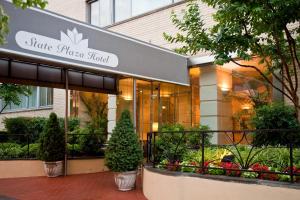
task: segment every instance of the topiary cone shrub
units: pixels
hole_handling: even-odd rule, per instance
[[[137,170],[138,167],[141,163],[143,159],[143,154],[142,149],[140,145],[138,137],[134,130],[133,124],[131,120],[130,113],[128,110],[122,112],[121,117],[117,123],[115,128],[109,140],[107,149],[105,153],[106,164],[109,169],[115,172],[124,172]]]
[[[56,114],[55,113],[51,113],[45,127],[43,132],[40,136],[40,140],[39,157],[42,160],[47,162],[51,162],[64,160],[65,150],[65,140],[63,131],[59,125],[59,121]]]

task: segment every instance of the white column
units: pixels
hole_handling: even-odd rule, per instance
[[[108,95],[108,126],[107,125],[108,133],[108,140],[110,137],[112,132],[116,125],[116,120],[117,104],[117,96],[115,95]]]
[[[227,87],[230,91],[232,87],[232,74],[221,70],[216,67],[212,66],[208,66],[206,67],[201,67],[200,80],[200,124],[209,126],[211,130],[226,130],[224,129],[230,130],[232,129],[232,125],[231,102],[230,97],[228,97],[222,93],[221,88],[222,86]],[[214,134],[211,140],[212,143],[216,144],[220,142],[220,139],[217,134]]]

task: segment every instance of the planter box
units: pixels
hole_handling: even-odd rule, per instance
[[[279,200],[287,199],[292,200],[299,200],[300,192],[300,187],[298,184],[280,183],[275,183],[268,181],[249,181],[237,180],[225,178],[222,181],[222,177],[203,175],[175,172],[168,172],[157,169],[147,168],[143,168],[143,191],[146,198],[150,200],[158,200],[162,199],[167,200],[199,200],[203,199],[222,200],[226,199],[235,200]]]
[[[0,178],[10,178],[25,177],[46,176],[43,167],[43,161],[37,160],[9,160],[7,161],[0,161]],[[107,171],[107,169],[104,164],[104,160],[105,159],[102,158],[98,159],[76,159],[68,160],[68,175],[75,174],[83,174],[100,172]]]

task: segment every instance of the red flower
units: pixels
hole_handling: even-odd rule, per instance
[[[180,162],[178,161],[173,162],[169,161],[167,165],[167,169],[171,171],[178,171],[180,168]]]
[[[200,173],[204,173],[202,172],[207,173],[208,171],[208,169],[207,168],[210,163],[211,162],[205,161],[204,164],[204,169],[200,168],[195,172]],[[200,166],[201,166],[201,165],[200,164]]]
[[[230,162],[222,162],[221,165],[221,167],[225,169],[225,174],[228,176],[240,176],[241,172],[239,171],[235,171],[240,169],[240,166],[238,164]]]
[[[251,166],[251,168],[255,171],[257,171],[259,175],[258,178],[262,179],[271,180],[278,180],[278,176],[277,174],[267,173],[262,173],[265,172],[272,172],[270,171],[268,166],[259,164],[260,163],[256,163]]]

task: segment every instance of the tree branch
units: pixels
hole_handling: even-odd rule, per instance
[[[0,115],[8,105],[8,103],[6,103],[2,108],[0,112]]]
[[[257,71],[271,86],[280,92],[284,95],[294,103],[294,99],[281,89],[274,85],[264,73],[256,67],[254,66],[248,65],[244,65],[237,62],[233,59],[231,58],[230,60],[234,63],[242,67],[249,68],[251,68]],[[281,80],[280,82],[284,85],[285,84],[284,81]],[[288,88],[287,88],[288,90],[290,89]],[[289,92],[290,94],[290,91]]]
[[[294,73],[295,85],[295,92],[297,92],[298,88],[298,83],[297,68],[295,60],[295,56],[298,56],[293,53],[296,52],[292,49],[294,49],[293,44],[293,38],[291,36],[289,31],[286,26],[284,28],[287,39],[289,46],[289,48],[292,60]],[[298,65],[299,67],[299,62]]]

